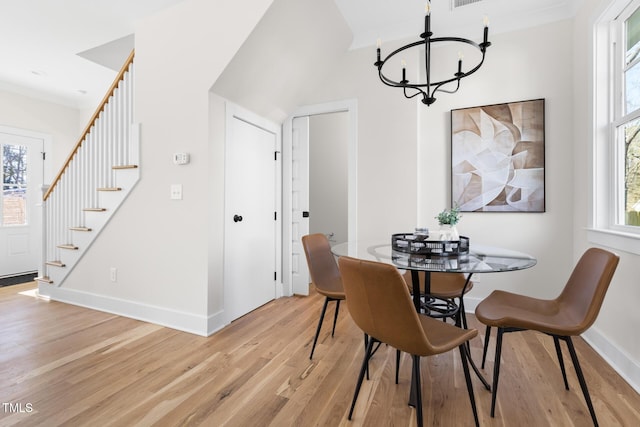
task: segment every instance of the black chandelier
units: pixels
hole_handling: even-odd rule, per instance
[[[373,64],[378,68],[379,78],[384,84],[393,87],[402,88],[406,98],[412,98],[418,95],[422,94],[422,102],[428,106],[436,101],[435,92],[456,93],[460,86],[460,80],[476,72],[483,64],[487,48],[492,45],[488,40],[488,19],[484,17],[484,31],[483,42],[479,44],[467,39],[456,37],[440,37],[432,38],[431,23],[431,6],[429,0],[425,7],[425,30],[420,36],[421,40],[405,45],[394,51],[381,60],[381,43],[378,39],[377,48],[377,61]],[[431,81],[431,45],[438,42],[450,42],[463,43],[473,46],[481,52],[481,61],[468,71],[463,71],[462,66],[463,56],[459,53],[457,72],[450,78],[434,82]],[[426,83],[413,83],[406,79],[406,65],[403,59],[401,62],[402,66],[402,79],[398,82],[384,75],[383,70],[384,65],[393,57],[401,52],[417,46],[424,46],[425,51]],[[414,93],[407,93],[408,89],[414,89]],[[455,89],[450,88],[449,84],[455,84]]]

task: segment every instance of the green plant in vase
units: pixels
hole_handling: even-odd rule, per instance
[[[438,221],[440,225],[456,225],[459,221],[461,217],[459,205],[458,207],[457,205],[450,209],[446,209],[439,213],[437,217],[435,217]]]
[[[461,216],[460,211],[460,207],[456,205],[450,209],[446,209],[439,213],[435,218],[437,219],[440,226],[440,240],[459,240],[459,236],[456,225],[460,220]]]

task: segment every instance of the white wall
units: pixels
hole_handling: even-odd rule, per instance
[[[45,173],[44,177],[45,183],[49,183],[61,167],[80,136],[81,132],[86,124],[82,122],[85,114],[79,110],[5,91],[0,91],[0,125],[12,127],[50,135],[52,140],[52,146],[45,162]]]
[[[210,312],[209,293],[221,294],[223,279],[219,263],[209,264],[210,241],[216,242],[212,252],[220,256],[223,237],[223,223],[210,215],[223,210],[223,185],[220,174],[210,174],[223,168],[223,158],[211,156],[220,154],[220,146],[210,147],[210,88],[269,6],[272,0],[257,0],[238,2],[231,0],[187,0],[138,23],[136,34],[136,120],[141,123],[141,179],[127,201],[111,220],[107,231],[98,238],[82,261],[68,277],[63,287],[71,294],[76,293],[79,298],[89,295],[93,307],[108,310],[205,335],[219,324],[210,324],[209,314],[215,315],[215,308]],[[185,166],[174,166],[171,161],[171,154],[178,151],[191,153],[191,163]],[[183,184],[183,201],[169,200],[170,184]],[[118,268],[118,282],[110,283],[108,271],[112,267]]]
[[[224,162],[226,127],[226,101],[220,97],[210,92],[210,105],[209,109],[210,121],[210,144],[208,157],[210,164],[208,181],[210,186],[208,201],[208,245],[209,249],[208,258],[208,294],[207,298],[209,322],[208,330],[212,331],[218,328],[224,315],[224,279],[223,275],[224,261],[224,241],[221,235],[224,229],[224,179],[225,175]]]
[[[478,73],[464,81],[458,94],[442,94],[431,107],[404,98],[400,90],[386,87],[379,80],[372,64],[375,57],[375,47],[347,52],[314,97],[308,100],[310,104],[351,97],[359,99],[358,228],[360,238],[388,238],[392,232],[411,231],[417,224],[436,227],[435,215],[450,203],[450,109],[455,108],[545,97],[547,110],[546,147],[547,212],[541,214],[505,213],[466,213],[459,226],[461,232],[477,242],[490,243],[528,252],[539,258],[539,265],[530,271],[479,277],[487,286],[477,286],[478,298],[498,286],[541,296],[553,295],[569,274],[573,262],[571,241],[572,217],[565,213],[571,211],[573,178],[572,135],[572,26],[570,20],[534,29],[492,37],[494,44],[489,51],[487,62]],[[395,48],[389,43],[382,48],[389,50]],[[510,233],[502,233],[506,226]]]
[[[414,103],[406,100],[398,91],[385,86],[379,81],[375,67],[375,46],[346,52],[334,63],[329,74],[315,88],[315,92],[302,100],[302,105],[311,105],[346,99],[358,99],[357,202],[357,231],[359,240],[376,239],[390,239],[391,234],[401,231],[412,231],[416,225],[417,185],[416,159],[417,153],[417,110]]]
[[[336,61],[351,43],[352,35],[337,7],[333,1],[302,0],[275,0],[255,29],[212,88],[215,93],[275,123],[281,123],[299,106],[302,99],[314,92],[317,85],[325,79],[327,72],[333,68]]]
[[[555,297],[568,278],[574,262],[572,240],[573,219],[572,215],[573,173],[573,87],[572,22],[566,20],[530,29],[492,36],[485,63],[477,73],[463,80],[459,90],[455,95],[441,94],[431,107],[421,109],[421,139],[419,163],[423,165],[419,175],[420,219],[426,224],[438,226],[434,216],[450,203],[451,136],[450,113],[451,109],[541,98],[545,98],[545,175],[546,213],[473,212],[464,214],[458,226],[460,233],[471,238],[471,242],[494,245],[530,253],[538,259],[538,265],[526,271],[473,276],[478,284],[466,298],[471,308],[494,289],[504,289],[538,297]],[[457,61],[455,55],[450,62]]]

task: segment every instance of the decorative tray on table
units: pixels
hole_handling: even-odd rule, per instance
[[[430,240],[428,235],[409,233],[392,234],[392,250],[412,254],[438,256],[454,256],[468,254],[469,250],[469,238],[461,235],[458,240]]]

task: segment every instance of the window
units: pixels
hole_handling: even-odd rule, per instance
[[[590,227],[587,234],[590,242],[640,255],[640,0],[611,0],[604,5],[604,13],[594,22],[593,67],[593,106],[594,110],[592,180],[592,203],[590,213]]]
[[[614,132],[613,139],[615,147],[614,163],[615,209],[612,225],[625,228],[634,227],[640,227],[640,10],[638,2],[633,2],[615,21],[615,50],[614,81],[618,79],[619,96],[614,98],[615,105],[613,107],[614,117],[612,125]],[[625,231],[638,232],[631,228]]]
[[[27,188],[27,147],[22,145],[2,144],[2,171],[3,175],[2,188],[2,192],[0,196],[0,207],[1,205],[0,225],[5,226],[22,225],[26,225],[27,221],[27,202],[26,198]]]

